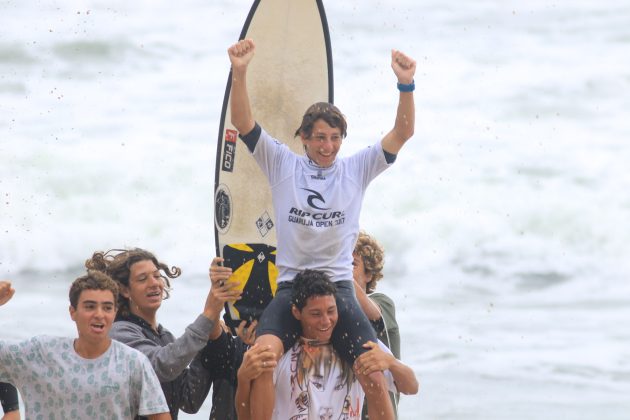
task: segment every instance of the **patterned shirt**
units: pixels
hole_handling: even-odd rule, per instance
[[[311,346],[305,339],[300,339],[292,348],[281,357],[273,375],[276,399],[272,419],[277,420],[284,420],[288,419],[305,420],[337,419],[342,420],[360,420],[364,393],[349,364],[339,357],[337,353],[330,344]],[[388,384],[389,390],[396,390],[390,371],[384,371]],[[379,341],[379,346],[387,352],[386,347]]]
[[[85,359],[78,355],[74,349],[74,338],[38,336],[22,342],[13,344],[0,341],[0,380],[15,384],[24,400],[26,419],[132,419],[137,415],[148,415],[168,412],[168,407],[158,380],[147,358],[141,353],[114,340],[106,352],[94,359]]]

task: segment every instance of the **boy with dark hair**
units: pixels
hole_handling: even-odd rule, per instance
[[[382,343],[367,342],[364,346],[368,351],[358,357],[354,365],[350,365],[334,350],[330,341],[338,319],[337,306],[335,298],[336,286],[323,271],[305,270],[294,277],[292,289],[292,314],[301,325],[302,336],[290,350],[281,357],[274,372],[268,360],[267,349],[259,345],[253,346],[246,354],[238,374],[239,381],[236,398],[239,420],[249,420],[251,411],[250,402],[251,382],[263,372],[272,371],[275,390],[275,400],[272,418],[277,420],[292,418],[327,418],[360,419],[367,377],[373,372],[383,371],[390,390],[410,394],[418,393],[418,383],[412,369],[395,359]],[[376,407],[374,395],[367,394],[368,407],[373,411]]]
[[[346,120],[336,106],[328,103],[315,103],[307,110],[297,131],[306,155],[298,155],[257,123],[251,106],[247,84],[248,69],[256,48],[253,39],[244,39],[228,48],[228,54],[232,67],[230,114],[231,121],[267,179],[271,188],[277,235],[277,249],[276,262],[278,273],[276,294],[259,319],[257,343],[270,347],[277,358],[293,346],[299,327],[290,314],[290,281],[302,269],[324,270],[336,283],[339,323],[333,339],[334,348],[351,364],[368,350],[362,347],[366,340],[376,341],[376,335],[354,296],[351,267],[352,251],[358,233],[360,212],[364,194],[370,182],[390,166],[405,143],[413,136],[415,123],[414,88],[415,60],[400,51],[391,50],[391,67],[398,81],[399,100],[393,128],[371,146],[363,149],[349,157],[337,158],[347,132]],[[273,396],[272,375],[264,373],[253,383],[252,396],[256,410],[250,414],[257,420],[269,420],[273,411]],[[371,413],[374,420],[395,418],[386,388],[386,382],[382,372],[374,372],[368,380],[367,392],[379,394],[379,408]],[[317,223],[323,219],[330,223]]]
[[[15,344],[0,341],[0,380],[14,384],[20,392],[25,403],[26,418],[38,418],[43,414],[57,418],[95,418],[101,416],[106,418],[133,419],[139,415],[147,416],[151,419],[164,420],[171,418],[158,380],[147,358],[139,352],[111,339],[108,334],[116,314],[118,290],[117,284],[106,274],[91,270],[74,281],[69,293],[70,302],[69,313],[77,328],[78,338],[40,336]],[[0,288],[0,304],[10,300],[9,292]]]

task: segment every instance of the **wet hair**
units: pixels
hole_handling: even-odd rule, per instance
[[[76,309],[78,304],[81,293],[86,290],[108,290],[112,292],[114,300],[115,307],[118,307],[118,303],[119,289],[118,285],[111,277],[104,273],[96,270],[88,270],[88,273],[76,279],[72,284],[69,291],[69,298],[71,306]]]
[[[365,271],[369,278],[369,280],[366,285],[367,294],[373,292],[376,288],[376,284],[383,276],[382,272],[384,265],[384,251],[382,246],[372,237],[363,231],[360,231],[353,253],[361,258],[363,262]]]
[[[314,123],[320,119],[326,122],[329,126],[340,129],[341,137],[344,138],[347,136],[347,123],[344,116],[336,106],[330,103],[324,102],[319,102],[312,105],[308,108],[303,116],[301,125],[295,132],[294,136],[304,135],[305,138],[310,138],[312,134]]]
[[[305,307],[308,299],[315,296],[322,296],[335,295],[336,291],[336,287],[327,274],[322,271],[316,270],[311,270],[307,269],[297,274],[293,280],[292,293],[292,304],[300,311]]]
[[[138,248],[128,249],[130,250],[113,249],[106,252],[98,251],[94,253],[92,257],[85,262],[86,268],[103,272],[110,276],[119,284],[128,288],[129,284],[132,265],[138,262],[145,261],[152,261],[161,273],[165,283],[163,299],[168,299],[171,286],[169,280],[178,277],[181,273],[180,268],[174,266],[169,269],[169,266],[159,261],[151,252]],[[119,293],[119,314],[124,316],[130,314],[129,299]]]

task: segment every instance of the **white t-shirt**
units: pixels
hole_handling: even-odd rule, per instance
[[[37,336],[25,341],[13,344],[0,341],[0,381],[12,383],[19,391],[25,404],[26,419],[42,419],[46,418],[69,419],[103,418],[110,419],[132,419],[137,415],[148,415],[169,412],[160,384],[147,358],[140,352],[114,340],[107,351],[96,359],[84,359],[75,352],[72,338]]]
[[[352,280],[352,254],[359,231],[359,217],[365,191],[369,183],[379,174],[391,165],[386,162],[380,139],[375,145],[366,148],[349,157],[337,158],[331,167],[321,169],[307,157],[295,154],[285,145],[274,139],[263,129],[254,149],[253,156],[267,177],[271,186],[278,241],[276,263],[279,270],[278,281],[292,280],[297,273],[305,269],[323,269],[333,281]]]
[[[354,419],[361,420],[361,412],[363,405],[364,393],[360,384],[356,378],[350,365],[339,357],[330,344],[312,347],[307,344],[301,344],[299,340],[292,348],[281,357],[274,372],[273,379],[275,387],[275,404],[272,419],[277,420],[295,419],[304,420],[337,419],[349,420]],[[396,390],[391,372],[384,371],[391,392]],[[385,351],[390,352],[380,341],[379,346]]]

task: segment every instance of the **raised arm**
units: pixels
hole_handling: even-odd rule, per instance
[[[198,353],[190,364],[188,368],[183,371],[180,392],[182,396],[180,403],[180,409],[185,412],[192,414],[197,413],[203,402],[206,398],[214,378],[209,373],[207,369],[205,360],[207,355],[207,350],[210,342],[208,342],[203,350]],[[207,299],[204,314],[213,324],[213,328],[209,336],[209,340],[215,340],[221,336],[222,329],[220,318],[220,314],[226,302],[232,300],[239,300],[241,292],[238,288],[238,282],[234,281],[228,281],[229,275],[225,275],[213,276],[213,269],[217,267],[222,258],[214,258],[211,264],[210,271],[211,289]],[[232,269],[228,269],[230,273]]]
[[[358,301],[360,306],[367,317],[371,321],[375,321],[379,320],[382,316],[381,311],[378,305],[371,299],[369,297],[363,287],[355,280],[354,285],[355,295]]]
[[[371,349],[368,352],[364,353],[356,359],[354,367],[357,374],[368,375],[379,370],[382,371],[389,370],[394,380],[397,390],[401,393],[408,395],[412,395],[418,393],[419,385],[417,379],[413,370],[389,353],[385,351],[376,343],[369,341],[362,347]]]
[[[230,101],[231,122],[241,135],[247,134],[255,127],[255,121],[252,114],[246,83],[247,69],[255,51],[255,45],[252,39],[246,39],[240,41],[228,48],[228,53],[232,68],[231,94]]]
[[[392,50],[391,59],[391,66],[398,80],[399,96],[399,100],[394,127],[391,131],[386,134],[382,141],[383,150],[392,154],[397,154],[407,140],[413,136],[415,124],[415,107],[413,93],[416,62],[412,58],[397,50]]]
[[[206,300],[203,313],[214,325],[220,329],[219,318],[225,302],[239,300],[241,297],[242,292],[239,288],[239,283],[235,281],[227,281],[224,275],[220,275],[215,279],[213,279],[213,269],[217,268],[220,258],[214,258],[210,267],[210,272],[211,288]],[[231,269],[229,269],[230,275],[231,273]]]
[[[147,356],[160,381],[165,382],[172,381],[184,371],[193,359],[205,346],[215,326],[219,320],[219,315],[226,300],[239,300],[242,291],[236,290],[236,282],[228,282],[221,285],[213,283],[207,296],[203,312],[195,321],[186,328],[184,334],[167,345],[163,346],[146,336],[141,326],[131,322],[123,320],[114,322],[113,326],[110,332],[110,337],[140,351]]]

